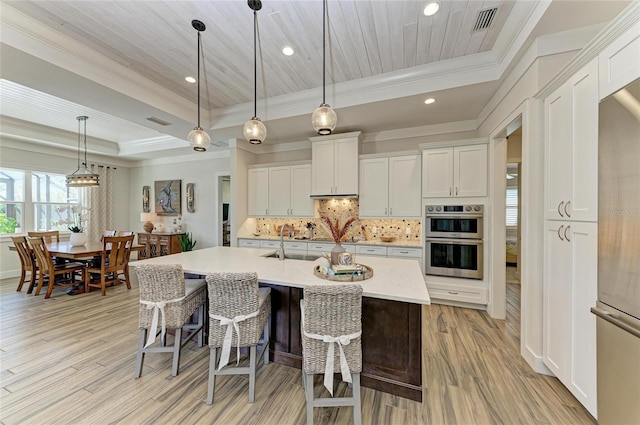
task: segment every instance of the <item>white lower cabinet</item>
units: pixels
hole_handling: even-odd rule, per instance
[[[387,247],[383,246],[356,245],[356,256],[376,256],[387,257]]]
[[[543,313],[543,362],[585,407],[593,416],[597,418],[596,383],[596,320],[594,315],[590,313],[590,308],[595,306],[597,297],[597,223],[576,222],[548,220],[545,224],[545,251]]]
[[[481,281],[477,281],[478,283],[472,283],[468,284],[462,283],[451,283],[429,282],[427,284],[430,297],[433,303],[438,303],[438,300],[443,300],[446,305],[446,301],[453,302],[477,304],[487,304],[487,291],[485,286]]]
[[[238,246],[242,248],[260,248],[260,241],[255,239],[239,239],[238,242]]]

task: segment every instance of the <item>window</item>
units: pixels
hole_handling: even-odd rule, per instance
[[[75,205],[81,205],[84,200],[84,190],[77,188],[67,188],[65,175],[0,168],[0,234],[7,234],[25,233],[32,230],[39,231],[58,230],[67,232],[67,224],[58,224],[63,220],[68,219],[69,208],[64,212],[59,212],[59,207],[71,207]],[[30,179],[32,185],[27,185]]]
[[[25,177],[25,172],[16,170],[0,169],[0,233],[5,234],[14,234],[23,232],[23,225]]]
[[[506,188],[506,226],[510,227],[514,227],[518,225],[518,188]]]

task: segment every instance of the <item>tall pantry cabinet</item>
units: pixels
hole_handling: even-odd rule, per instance
[[[554,92],[545,99],[545,222],[544,255],[543,342],[543,362],[585,407],[593,416],[597,418],[596,381],[596,346],[595,317],[590,312],[597,299],[597,231],[598,107],[598,64],[595,58]]]

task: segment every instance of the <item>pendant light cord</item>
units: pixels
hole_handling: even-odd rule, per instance
[[[197,63],[197,68],[198,66],[197,74],[197,88],[198,92],[197,101],[197,121],[198,119],[197,127],[200,128],[200,64],[201,42],[201,33],[202,32],[198,31],[198,42]]]
[[[81,121],[78,117],[78,135],[77,154],[77,170],[75,171],[79,171],[80,169],[81,143]]]
[[[256,43],[257,38],[256,33],[257,35],[257,11],[255,10],[253,11],[254,17],[254,118],[257,117],[257,41]]]
[[[84,163],[85,169],[88,169],[87,156],[87,149],[86,130],[86,118],[84,118],[84,159]]]
[[[326,104],[325,98],[326,82],[325,83],[326,75],[326,22],[325,24],[326,16],[326,8],[327,0],[324,0],[323,3],[323,100],[322,104]]]

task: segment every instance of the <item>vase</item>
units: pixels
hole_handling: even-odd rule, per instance
[[[87,242],[87,234],[84,232],[80,232],[78,233],[71,233],[69,241],[71,246],[82,246],[86,244]]]
[[[340,254],[346,252],[346,250],[343,246],[338,243],[336,243],[336,245],[332,248],[331,253],[331,265],[335,265],[339,264],[339,258]]]

